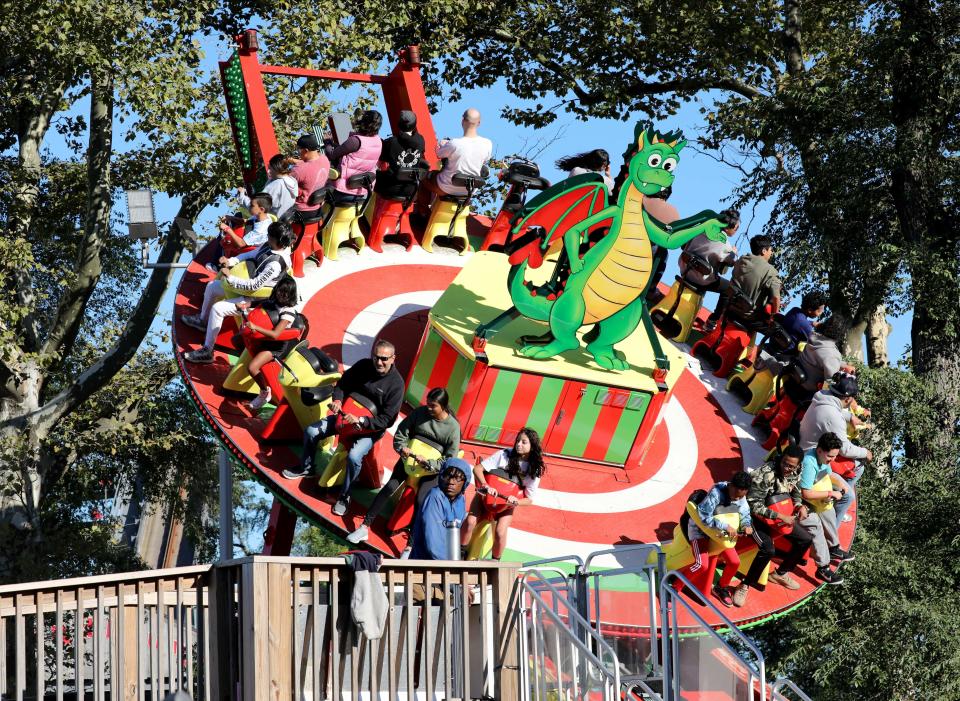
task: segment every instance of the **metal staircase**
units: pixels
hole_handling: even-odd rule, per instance
[[[582,699],[644,701],[811,701],[792,681],[783,678],[769,684],[762,652],[708,599],[702,596],[678,571],[666,571],[662,551],[656,545],[638,545],[592,553],[586,560],[572,556],[526,563],[519,579],[518,622],[521,698],[539,701]],[[649,597],[646,608],[637,607],[636,620],[605,624],[600,584],[623,590],[646,592]],[[710,612],[725,624],[721,634],[705,621],[704,612]],[[681,613],[686,623],[682,632],[678,624]]]

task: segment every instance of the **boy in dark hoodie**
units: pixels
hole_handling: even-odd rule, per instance
[[[383,141],[380,159],[388,165],[387,170],[379,172],[376,180],[375,191],[379,197],[394,199],[408,199],[416,193],[417,185],[413,182],[405,182],[397,180],[397,174],[400,169],[417,168],[422,164],[425,147],[424,137],[416,129],[416,116],[411,110],[402,110],[397,121],[397,133]]]
[[[464,493],[471,480],[472,471],[468,462],[456,457],[446,459],[440,473],[438,485],[431,489],[418,511],[414,522],[412,535],[413,547],[411,554],[411,559],[440,560],[454,559],[455,553],[450,553],[448,528],[455,526],[459,535],[459,527],[466,515],[466,505]],[[454,540],[459,548],[459,536]]]

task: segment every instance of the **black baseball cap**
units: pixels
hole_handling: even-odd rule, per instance
[[[311,134],[307,134],[298,138],[297,143],[297,148],[311,151],[315,151],[319,149],[319,144],[315,136]]]
[[[417,121],[415,113],[410,110],[402,110],[399,115],[397,124],[401,131],[411,131],[415,128]]]
[[[856,377],[850,374],[842,373],[835,377],[830,387],[830,391],[836,396],[843,398],[852,397],[856,397],[858,393],[858,385]]]

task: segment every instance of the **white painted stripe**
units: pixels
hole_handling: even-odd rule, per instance
[[[394,319],[424,309],[432,308],[441,295],[443,290],[415,290],[394,295],[377,301],[359,312],[344,330],[342,360],[345,369],[359,360],[370,356],[373,342],[382,329]],[[414,348],[419,340],[417,338]]]
[[[590,493],[581,493],[550,490],[540,487],[535,504],[541,507],[576,513],[627,513],[645,509],[668,500],[688,486],[696,470],[698,459],[697,438],[691,421],[676,397],[672,397],[663,408],[662,419],[667,427],[669,438],[669,452],[660,469],[647,480],[617,491]]]

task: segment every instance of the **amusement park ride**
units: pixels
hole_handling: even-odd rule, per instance
[[[676,528],[691,492],[763,462],[766,453],[752,433],[740,401],[682,345],[664,339],[655,329],[643,297],[654,267],[652,245],[673,250],[700,233],[717,238],[726,224],[710,210],[665,226],[645,212],[642,199],[671,186],[683,141],[679,134],[638,127],[633,138],[627,179],[613,203],[597,175],[576,176],[550,187],[531,164],[517,164],[507,172],[508,201],[496,220],[470,213],[468,201],[444,202],[448,214],[421,229],[410,225],[405,203],[379,202],[363,211],[354,206],[298,223],[292,265],[309,330],[282,361],[263,368],[275,400],[256,413],[247,402],[258,390],[239,361],[245,347],[226,326],[218,339],[214,364],[194,365],[182,361],[182,352],[198,347],[202,334],[178,322],[173,342],[183,377],[201,413],[230,454],[276,497],[265,547],[268,554],[288,554],[298,516],[340,535],[354,531],[397,457],[388,435],[369,454],[347,514],[333,515],[333,499],[321,489],[336,482],[336,463],[317,479],[285,480],[280,472],[298,462],[303,427],[327,415],[328,392],[344,368],[369,355],[375,338],[386,338],[396,346],[397,367],[406,380],[405,413],[422,404],[430,387],[445,387],[462,430],[461,450],[471,463],[514,443],[518,430],[527,425],[540,433],[548,467],[534,505],[517,508],[504,559],[523,562],[614,549],[604,561],[611,566],[625,566],[615,549],[637,543],[663,542],[670,568],[686,564],[691,553]],[[381,85],[389,123],[395,128],[401,110],[413,110],[430,159],[437,144],[422,84],[417,47],[401,50],[398,64],[385,76],[264,65],[259,62],[255,31],[239,36],[238,50],[221,68],[243,181],[257,188],[265,178],[265,162],[282,150],[277,143],[263,81],[264,74]],[[744,607],[730,610],[736,624],[762,621],[794,607],[818,588],[812,561],[797,570],[799,591],[772,585],[753,593]],[[212,274],[205,268],[214,247],[206,246],[184,274],[176,298],[175,317],[195,313]],[[694,343],[703,336],[700,305],[686,288],[659,305],[659,317],[684,316],[672,334]],[[615,586],[603,590],[605,620],[625,625],[647,599],[637,591]],[[401,553],[407,540],[388,512],[371,526],[368,546],[393,557]],[[750,353],[752,329],[706,340],[722,366]],[[732,371],[741,394],[764,394],[746,407],[755,412],[773,391],[772,379],[749,367]],[[326,230],[340,217],[365,233],[367,246],[331,256],[339,241]],[[757,548],[745,537],[738,546],[745,573]],[[853,522],[840,529],[844,547],[853,539]],[[526,189],[537,194],[524,202]]]

